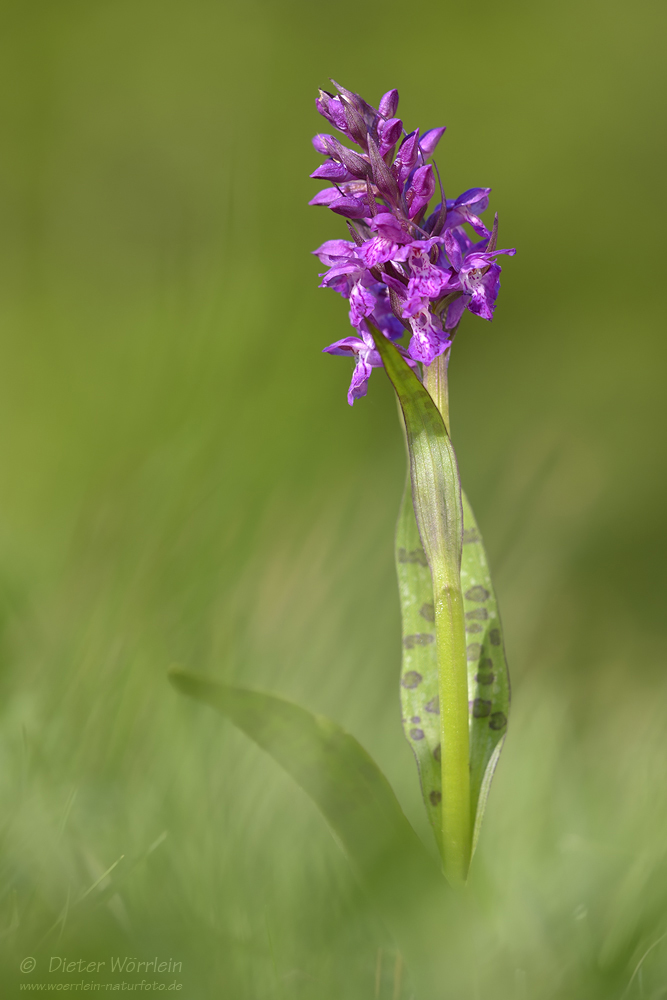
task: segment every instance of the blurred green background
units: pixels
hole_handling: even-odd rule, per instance
[[[376,372],[367,399],[347,407],[348,362],[319,352],[348,330],[345,304],[334,293],[318,290],[313,247],[345,232],[343,220],[305,204],[318,188],[310,136],[321,128],[313,97],[331,75],[372,102],[397,85],[407,126],[448,125],[438,158],[449,197],[475,185],[492,185],[503,246],[514,246],[493,325],[467,316],[450,365],[453,430],[463,478],[487,541],[505,624],[514,695],[509,735],[490,800],[470,889],[477,908],[467,1000],[667,998],[667,682],[665,678],[665,360],[664,312],[665,7],[657,2],[398,4],[178,0],[4,0],[0,12],[0,620],[0,923],[3,996],[19,996],[21,984],[80,981],[47,972],[51,956],[109,962],[109,956],[180,961],[177,979],[187,1000],[410,1000],[392,942],[367,912],[338,847],[312,805],[274,763],[218,716],[177,696],[165,679],[172,662],[282,694],[347,725],[387,773],[411,821],[430,844],[411,753],[401,734],[397,689],[401,640],[391,542],[405,470],[393,395]],[[37,959],[34,973],[18,972],[25,955]]]

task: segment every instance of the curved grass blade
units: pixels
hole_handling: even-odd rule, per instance
[[[345,851],[352,866],[405,955],[415,980],[421,984],[420,997],[431,997],[442,970],[433,932],[445,917],[441,908],[447,904],[446,884],[438,868],[408,822],[388,781],[356,739],[334,722],[278,697],[216,682],[194,673],[173,669],[169,678],[178,690],[216,708],[276,760],[289,773],[320,809]]]
[[[440,753],[441,749],[438,691],[438,666],[433,634],[434,609],[431,574],[423,551],[412,504],[410,484],[407,480],[396,532],[396,562],[403,623],[403,646],[400,690],[404,733],[416,757],[426,812],[441,850],[439,806],[441,797]],[[474,852],[494,770],[505,738],[510,697],[509,679],[496,600],[481,536],[467,497],[462,493],[464,525],[461,573],[467,637],[471,789],[471,815]]]

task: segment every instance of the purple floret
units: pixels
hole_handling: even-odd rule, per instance
[[[499,254],[513,255],[515,250],[497,250],[497,217],[491,232],[479,216],[488,208],[490,188],[470,188],[454,200],[445,198],[437,169],[428,162],[445,132],[445,127],[407,133],[397,115],[399,96],[395,88],[382,96],[376,110],[360,96],[333,82],[337,94],[321,91],[316,102],[317,109],[339,136],[324,131],[313,138],[313,146],[326,159],[310,176],[334,184],[319,192],[309,204],[323,206],[346,219],[352,240],[330,239],[314,253],[328,270],[321,274],[321,286],[333,288],[349,301],[349,319],[358,336],[346,337],[325,348],[325,352],[354,358],[355,366],[348,397],[349,403],[366,394],[371,370],[382,365],[369,324],[393,342],[409,335],[408,347],[396,346],[413,368],[429,365],[449,348],[465,310],[491,321],[500,285]],[[441,200],[427,213],[438,189]]]

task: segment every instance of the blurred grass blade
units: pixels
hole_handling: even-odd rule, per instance
[[[424,997],[431,995],[434,961],[437,966],[437,915],[446,901],[446,885],[438,868],[411,827],[384,775],[355,738],[334,722],[279,697],[224,684],[193,673],[173,669],[169,678],[178,690],[215,707],[276,760],[315,802],[341,843],[353,867],[408,960],[417,981],[422,982]]]
[[[431,575],[421,542],[413,510],[410,485],[407,481],[396,532],[396,563],[402,614],[403,653],[400,688],[404,731],[417,761],[424,802],[437,842],[441,846],[438,804],[441,798],[439,701],[438,696],[438,667],[433,631],[434,611]],[[466,618],[468,683],[470,716],[471,817],[473,828],[473,852],[477,841],[492,777],[505,738],[510,696],[509,679],[496,600],[481,536],[467,497],[462,492],[464,525],[461,577]]]
[[[473,829],[473,852],[476,845],[492,778],[506,734],[510,700],[510,684],[497,603],[482,539],[470,504],[463,493],[464,529],[461,576],[468,643],[467,654],[470,713],[471,793]]]

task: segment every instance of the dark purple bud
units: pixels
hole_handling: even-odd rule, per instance
[[[382,157],[373,139],[369,135],[368,142],[368,149],[374,182],[380,194],[388,200],[391,204],[395,205],[399,199],[399,190],[394,176]]]
[[[368,127],[370,128],[377,114],[376,110],[370,105],[359,95],[339,85],[335,80],[331,79],[331,81],[339,92],[348,102],[352,104],[363,119]]]
[[[409,210],[409,217],[414,218],[425,208],[433,195],[435,190],[435,179],[431,165],[426,165],[416,169],[412,178],[410,186],[406,194],[406,200]]]
[[[401,120],[396,118],[392,118],[385,121],[380,121],[378,127],[379,147],[380,155],[384,157],[393,148],[400,138],[403,130],[403,125]]]
[[[329,138],[329,136],[325,134],[317,134],[312,138],[312,143],[317,152],[323,155],[328,155],[326,147],[323,140]]]
[[[320,96],[316,101],[316,107],[320,114],[328,121],[345,134],[348,134],[348,130],[347,121],[343,105],[339,97],[334,97],[324,91],[320,91]]]
[[[378,108],[379,114],[386,118],[392,118],[396,113],[399,101],[399,95],[398,90],[392,89],[381,97]]]
[[[332,137],[326,137],[324,141],[330,156],[344,165],[347,169],[355,178],[364,179],[371,175],[371,168],[369,163],[358,154],[344,146],[337,140]]]
[[[393,171],[400,189],[402,188],[411,172],[416,164],[419,150],[418,143],[418,130],[415,130],[404,139],[400,148],[393,166]]]
[[[429,130],[422,135],[419,144],[424,159],[428,159],[432,155],[447,127],[440,127]]]
[[[329,113],[330,119],[335,126],[337,128],[345,134],[349,135],[348,125],[347,124],[347,117],[345,113],[345,109],[339,98],[334,98],[329,104]]]
[[[363,218],[369,215],[369,207],[365,200],[357,199],[350,196],[343,196],[333,201],[329,205],[330,209],[336,213],[351,219]]]
[[[366,123],[353,104],[344,97],[343,102],[345,112],[348,132],[352,139],[357,143],[365,150],[367,149],[367,131]]]

